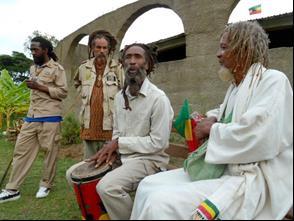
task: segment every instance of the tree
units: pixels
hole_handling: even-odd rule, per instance
[[[26,112],[27,112],[29,106],[30,96],[30,91],[27,87],[25,83],[23,82],[19,84],[15,84],[15,83],[7,70],[3,70],[1,71],[0,80],[0,113],[4,114],[6,117],[6,126],[7,130],[9,129],[10,125],[10,120],[13,113],[22,114]]]
[[[29,52],[30,44],[32,39],[35,37],[39,36],[43,37],[51,42],[53,46],[53,48],[55,48],[59,42],[59,40],[54,36],[50,35],[46,33],[43,33],[37,30],[36,30],[31,34],[33,35],[28,36],[27,39],[24,44],[24,50],[25,52]]]
[[[23,81],[28,78],[29,74],[29,70],[31,63],[32,65],[32,60],[28,58],[22,53],[14,51],[12,52],[12,56],[6,55],[0,55],[0,70],[5,69],[9,71],[12,76],[14,82],[19,83]]]

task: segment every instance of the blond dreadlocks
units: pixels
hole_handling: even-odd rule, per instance
[[[242,73],[246,74],[252,64],[257,63],[261,64],[267,68],[269,63],[269,45],[270,41],[267,34],[264,30],[257,22],[248,21],[239,22],[230,24],[226,27],[223,33],[228,33],[229,47],[230,53],[234,55],[236,63],[235,69],[238,66],[242,67]],[[261,75],[259,79],[261,81]],[[257,73],[260,75],[262,73]]]

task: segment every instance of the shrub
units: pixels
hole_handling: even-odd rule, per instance
[[[73,113],[71,113],[65,117],[63,122],[62,123],[61,136],[62,136],[61,140],[61,144],[65,145],[70,144],[76,144],[81,143],[80,134],[80,126],[78,121]]]

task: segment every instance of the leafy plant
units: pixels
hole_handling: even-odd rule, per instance
[[[80,134],[80,125],[73,112],[65,117],[63,122],[62,125],[61,136],[62,134],[61,142],[63,145],[72,144],[76,144],[81,143]]]
[[[13,80],[8,71],[4,69],[4,70],[1,71],[0,80],[0,113],[4,114],[6,118],[6,128],[9,129],[11,121],[11,117],[13,113],[21,114],[27,112],[27,111],[29,107],[30,95],[30,91],[27,87],[25,83],[23,82],[19,84],[15,84]]]

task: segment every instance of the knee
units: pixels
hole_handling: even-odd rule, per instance
[[[114,188],[114,185],[105,177],[101,179],[96,186],[96,190],[99,195],[100,196],[109,195]]]
[[[145,177],[143,180],[140,181],[140,182],[137,189],[136,194],[136,195],[141,194],[146,194],[148,195],[154,191],[155,191],[155,189],[153,185],[152,184],[152,178],[149,178],[153,175]]]

